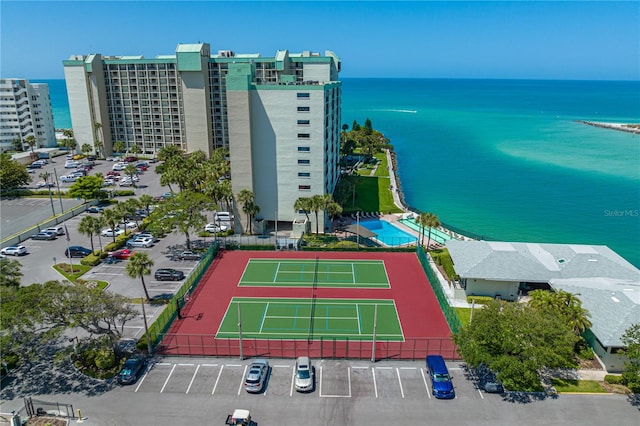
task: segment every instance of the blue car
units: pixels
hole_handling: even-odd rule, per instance
[[[455,392],[454,387],[443,357],[439,355],[428,355],[426,359],[427,369],[431,380],[433,395],[439,399],[451,399],[455,398]]]
[[[131,384],[135,382],[140,374],[143,372],[146,365],[146,359],[141,355],[134,355],[127,359],[117,377],[118,384]]]

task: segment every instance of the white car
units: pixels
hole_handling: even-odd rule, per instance
[[[301,392],[307,392],[313,390],[314,380],[313,369],[311,365],[310,358],[304,356],[302,357],[298,357],[296,361],[295,378],[295,387],[296,391]]]
[[[141,238],[137,238],[134,240],[127,243],[127,246],[134,247],[143,247],[147,248],[151,247],[154,243],[154,239],[149,237],[145,237]]]
[[[128,229],[133,229],[137,228],[137,226],[136,222],[130,221],[125,221],[127,222],[123,222],[119,225],[117,226],[122,227]]]
[[[43,230],[42,232],[52,232],[56,234],[57,235],[64,235],[65,233],[64,227],[62,226],[53,226],[55,227],[50,227]]]
[[[225,224],[221,224],[219,225],[215,223],[210,223],[205,226],[205,230],[206,232],[215,233],[228,230],[230,228]]]
[[[112,166],[112,170],[116,171],[120,171],[124,170],[125,166],[127,166],[123,163],[120,162],[116,163]]]
[[[75,182],[77,179],[77,177],[72,175],[64,176],[64,175],[60,177],[60,181],[65,182]]]
[[[63,167],[71,169],[72,168],[74,169],[81,165],[80,164],[78,161],[69,160],[65,162],[65,166]]]
[[[27,250],[25,246],[19,245],[21,246],[12,246],[6,247],[0,250],[0,254],[4,255],[21,256],[27,254]]]
[[[118,236],[123,234],[125,232],[117,227],[115,230],[110,229],[106,229],[101,232],[101,236],[108,237]]]

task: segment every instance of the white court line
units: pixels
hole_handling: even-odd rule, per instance
[[[263,328],[265,319],[266,317],[266,312],[267,314],[269,307],[269,303],[271,302],[267,302],[267,304],[265,308],[264,314],[262,318],[260,326],[259,333],[262,333]]]
[[[396,368],[397,375],[401,392],[402,397],[404,400],[405,396],[402,384],[400,375],[399,370],[400,369]]]
[[[357,323],[358,321],[358,334],[361,334],[361,332],[360,317],[359,306],[356,302]]]
[[[352,283],[353,284],[355,284],[355,274],[354,263],[351,263]]]
[[[214,394],[221,376],[224,365],[222,365],[220,369],[217,377],[212,391],[212,395]]]
[[[279,267],[280,269],[281,262],[278,262],[277,265],[276,272],[275,270],[274,277],[272,283],[274,283],[274,285],[277,281],[277,276],[279,272]]]
[[[374,387],[375,397],[378,398],[377,384],[376,381],[375,371],[375,367],[372,368],[373,381]]]
[[[169,381],[171,376],[177,365],[178,364],[174,364],[160,392],[161,393],[163,393],[164,390]]]
[[[244,370],[242,377],[242,380],[241,380],[237,395],[240,395],[244,382],[244,378],[246,377],[246,372],[248,367],[246,364]]]
[[[188,394],[191,387],[194,381],[198,371],[200,367],[200,365],[198,365],[195,371],[187,389],[186,392]]]
[[[424,373],[424,369],[420,368],[421,374],[422,374],[423,380],[429,399],[431,399],[431,395],[429,390],[426,378]]]

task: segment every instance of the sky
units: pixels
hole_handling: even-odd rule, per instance
[[[232,50],[238,53],[256,53],[269,58],[283,48],[295,53],[307,50],[323,53],[327,50],[335,52],[342,61],[341,78],[465,78],[599,80],[640,80],[640,2],[513,1],[455,1],[442,2],[422,1],[395,2],[379,1],[201,1],[44,1],[38,2],[2,0],[0,4],[0,78],[64,79],[62,61],[72,55],[96,53],[119,56],[142,55],[147,58],[174,53],[178,43],[208,42],[212,51]]]

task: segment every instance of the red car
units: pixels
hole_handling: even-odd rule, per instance
[[[112,258],[123,260],[127,259],[132,256],[135,252],[129,249],[122,249],[117,251],[116,251],[109,254],[109,256],[114,257]]]
[[[119,177],[121,174],[119,172],[111,170],[106,173],[106,176],[114,176]]]

